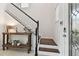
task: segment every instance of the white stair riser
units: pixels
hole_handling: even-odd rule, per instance
[[[59,53],[47,52],[42,51],[38,51],[38,55],[41,56],[60,56],[60,54]]]

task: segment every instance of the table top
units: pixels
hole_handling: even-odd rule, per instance
[[[3,34],[7,34],[18,35],[29,35],[33,33],[30,32],[26,33],[28,32],[17,32],[11,33],[7,32],[3,32]]]

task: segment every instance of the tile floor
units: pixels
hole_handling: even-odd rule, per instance
[[[30,52],[28,55],[27,50],[14,49],[11,49],[3,51],[4,50],[0,49],[0,56],[34,56],[34,53]]]

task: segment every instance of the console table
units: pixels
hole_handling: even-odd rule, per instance
[[[28,54],[31,50],[31,35],[32,33],[20,32],[12,33],[8,33],[4,32],[2,33],[3,35],[3,43],[2,47],[3,45],[3,50],[5,50],[5,46],[7,50],[9,47],[12,48],[27,48],[28,50]],[[18,46],[12,45],[8,42],[9,40],[9,36],[11,35],[28,35],[28,40],[27,44],[22,44]]]

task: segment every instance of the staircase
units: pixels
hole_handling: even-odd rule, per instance
[[[32,45],[36,44],[35,45],[35,47],[33,47],[35,51],[35,56],[39,56],[37,55],[42,56],[40,55],[49,56],[58,56],[60,53],[58,49],[58,46],[53,39],[47,38],[40,38],[39,33],[39,21],[34,20],[34,19],[20,8],[16,5],[16,4],[13,3],[9,4],[7,9],[6,12],[8,14],[22,25],[24,26],[24,30],[27,32],[31,32],[33,37],[34,35],[35,37],[36,38],[32,41],[33,43],[35,39],[35,43],[33,44]]]
[[[41,38],[39,45],[39,50],[38,54],[40,55],[47,56],[58,56],[60,53],[58,49],[58,46],[53,39],[47,38]]]

